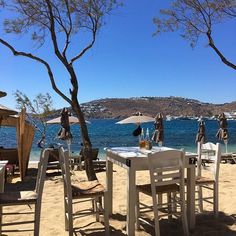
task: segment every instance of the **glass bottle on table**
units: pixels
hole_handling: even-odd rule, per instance
[[[145,147],[147,150],[151,150],[152,148],[152,144],[149,133],[149,129],[147,127],[146,134],[145,143]]]
[[[145,143],[146,145],[144,135],[144,130],[142,127],[141,133],[139,137],[139,145],[140,149],[144,149],[145,147]]]

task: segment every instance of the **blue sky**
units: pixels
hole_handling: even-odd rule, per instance
[[[151,36],[155,30],[152,19],[164,5],[168,1],[156,0],[127,0],[122,8],[115,11],[106,19],[106,24],[99,33],[96,44],[80,61],[75,64],[79,82],[79,102],[85,102],[102,98],[151,96],[178,96],[196,99],[203,102],[222,103],[236,101],[236,71],[225,66],[211,49],[207,45],[206,38],[201,38],[196,48],[192,49],[188,43],[179,36],[179,32],[173,33],[164,33],[155,37]],[[69,105],[52,90],[47,73],[42,65],[25,58],[14,57],[9,50],[0,45],[0,79],[1,83],[0,90],[7,92],[8,96],[1,99],[0,103],[14,109],[16,104],[12,93],[18,89],[33,99],[37,94],[49,92],[53,98],[55,108],[60,108]],[[15,37],[4,34],[1,30],[2,37],[12,42],[18,50],[31,50],[35,53],[49,59],[56,71],[56,80],[61,90],[68,94],[68,77],[54,57],[49,54],[50,45],[47,41],[44,47],[39,50],[30,46],[30,41],[23,37]],[[226,22],[215,28],[214,34],[216,43],[231,60],[236,62],[235,47],[236,28],[234,22]]]

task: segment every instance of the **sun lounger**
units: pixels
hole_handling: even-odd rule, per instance
[[[221,156],[221,161],[224,161],[226,163],[235,164],[236,162],[236,153],[222,153]]]
[[[92,151],[92,158],[95,170],[96,169],[101,169],[105,167],[106,166],[106,162],[105,160],[101,160],[98,158],[99,148],[93,148]],[[73,156],[72,154],[71,158],[73,163],[72,165],[78,169],[82,170],[83,168],[84,161],[85,157],[84,159],[82,148],[79,154],[80,155],[75,155]]]

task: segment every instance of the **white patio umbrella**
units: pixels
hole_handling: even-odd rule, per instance
[[[137,113],[137,115],[133,115],[129,117],[118,122],[115,123],[118,124],[130,124],[128,123],[138,124],[150,122],[154,122],[156,120],[152,117],[147,116],[141,114],[143,113]]]
[[[139,136],[139,145],[143,145],[146,144],[142,141],[144,141],[144,134],[143,130],[140,125],[142,123],[154,122],[155,119],[152,117],[143,115],[142,113],[138,112],[129,117],[118,122],[115,123],[118,124],[137,124],[138,126],[133,132],[133,136]]]
[[[56,118],[55,118],[47,121],[46,124],[60,124],[61,122],[61,116]],[[78,124],[80,123],[77,117],[73,116],[69,116],[69,123],[72,124]],[[92,123],[86,120],[85,122],[88,124]]]

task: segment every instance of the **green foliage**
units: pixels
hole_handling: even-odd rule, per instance
[[[45,95],[40,93],[31,101],[27,95],[18,90],[14,93],[17,105],[17,109],[18,109],[26,108],[28,118],[30,121],[40,133],[41,133],[42,137],[38,143],[40,143],[39,144],[41,148],[41,143],[45,140],[46,134],[46,127],[47,129],[46,120],[47,116],[54,113],[55,111],[53,108],[53,102],[51,97],[47,92]],[[35,119],[39,120],[42,128],[39,127],[36,122]]]
[[[26,108],[28,112],[39,117],[46,117],[54,112],[53,106],[53,102],[51,97],[48,92],[45,95],[40,93],[31,101],[27,95],[18,90],[14,93],[14,94],[17,104],[17,108],[20,109],[24,107]]]

